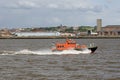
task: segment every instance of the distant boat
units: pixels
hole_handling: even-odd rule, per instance
[[[70,39],[66,39],[66,42],[62,43],[57,42],[56,44],[55,42],[55,45],[52,49],[53,52],[58,51],[71,50],[75,50],[80,52],[81,53],[94,53],[96,51],[97,47],[97,46],[92,45],[94,44],[90,44],[89,48],[87,45],[83,45],[77,44],[75,40]]]

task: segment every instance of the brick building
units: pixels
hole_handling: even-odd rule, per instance
[[[106,26],[101,28],[101,31],[98,31],[99,36],[120,36],[120,25],[108,25]]]

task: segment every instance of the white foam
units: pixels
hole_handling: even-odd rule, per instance
[[[3,51],[2,50],[1,55],[10,55],[23,54],[31,54],[44,55],[60,55],[73,54],[89,54],[92,52],[90,50],[86,49],[82,51],[73,50],[69,50],[59,51],[53,52],[49,49],[50,50],[40,50],[34,51],[27,49],[22,49],[24,50],[16,51]]]
[[[71,50],[66,50],[59,52],[53,52],[50,50],[43,50],[33,51],[26,49],[22,50],[21,50],[14,53],[15,54],[31,54],[44,55],[58,55],[71,54],[87,54],[91,53],[91,51],[87,49],[83,51]]]
[[[14,51],[0,51],[0,55],[14,55]]]
[[[13,54],[35,54],[35,52],[27,49],[25,49],[23,50],[17,51]]]
[[[87,54],[91,53],[91,51],[87,49],[83,51],[71,50],[65,50],[61,53],[64,54]]]

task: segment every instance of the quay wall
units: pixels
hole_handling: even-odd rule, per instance
[[[115,37],[113,36],[86,36],[72,37],[66,37],[52,36],[47,36],[43,37],[44,36],[40,37],[0,37],[0,39],[64,39],[68,38],[77,39],[120,39],[120,36]]]

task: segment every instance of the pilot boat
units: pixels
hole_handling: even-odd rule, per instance
[[[77,44],[75,40],[71,39],[66,39],[66,41],[64,43],[56,42],[54,47],[52,49],[53,52],[58,51],[71,50],[75,50],[80,52],[81,53],[85,53],[85,52],[88,53],[94,53],[96,51],[97,47],[97,46],[92,45],[94,44],[90,44],[90,46]],[[86,51],[87,51],[88,52],[86,52]]]

